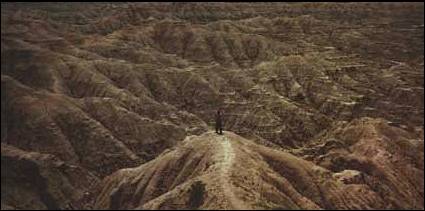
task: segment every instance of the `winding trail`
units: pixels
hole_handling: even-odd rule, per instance
[[[224,135],[219,139],[221,145],[219,165],[220,165],[220,179],[221,187],[225,195],[229,201],[232,209],[245,210],[250,209],[244,202],[237,198],[233,190],[233,184],[231,183],[230,172],[232,166],[234,162],[235,154],[231,143],[228,137]]]

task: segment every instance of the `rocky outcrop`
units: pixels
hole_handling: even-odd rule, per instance
[[[416,209],[423,207],[423,198],[424,156],[423,147],[424,143],[423,138],[418,138],[413,134],[399,128],[390,126],[387,122],[381,119],[377,119],[363,118],[338,126],[315,141],[308,147],[295,151],[296,154],[314,162],[318,165],[335,172],[334,177],[345,183],[352,183],[356,184],[362,182],[370,187],[379,194],[390,207],[400,209],[408,207]]]
[[[353,155],[352,162],[355,166],[339,163],[338,169],[317,165],[311,162],[298,158],[292,154],[267,148],[256,144],[233,133],[227,132],[222,136],[209,132],[199,136],[191,136],[171,150],[160,155],[156,159],[137,168],[123,169],[105,178],[99,187],[100,193],[95,203],[95,207],[101,209],[178,209],[190,207],[193,187],[201,184],[204,188],[197,193],[201,199],[196,208],[203,209],[277,209],[391,209],[395,208],[408,209],[419,209],[424,206],[421,201],[423,193],[423,166],[409,166],[415,163],[405,163],[395,169],[392,158],[378,155],[370,160],[380,159],[380,163],[372,164],[367,162],[366,158],[356,163]],[[372,143],[368,145],[361,144],[357,147],[370,149],[373,145],[376,149],[383,150],[379,143]],[[361,141],[365,138],[360,135],[351,137],[357,141]],[[410,155],[405,155],[399,159],[406,161],[410,159]],[[388,139],[387,142],[400,141],[396,139]],[[424,156],[412,152],[413,156]],[[378,134],[386,133],[388,128]],[[401,197],[405,199],[395,200]]]
[[[98,184],[99,179],[87,170],[78,166],[69,164],[52,155],[23,151],[12,146],[1,143],[1,188],[2,196],[1,205],[2,209],[85,209],[89,208],[88,203],[91,199],[92,195],[90,193],[94,187]]]

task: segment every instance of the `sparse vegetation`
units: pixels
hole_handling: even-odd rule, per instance
[[[187,206],[191,209],[197,209],[204,203],[205,193],[206,195],[205,188],[205,184],[200,181],[196,181],[196,182],[192,184],[190,192],[189,202],[189,206]]]

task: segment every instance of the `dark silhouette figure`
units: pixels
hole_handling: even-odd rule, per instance
[[[215,124],[216,133],[221,135],[222,133],[223,135],[222,130],[222,112],[220,109],[217,111],[216,118],[216,126]]]

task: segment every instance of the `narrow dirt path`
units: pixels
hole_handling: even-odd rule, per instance
[[[225,195],[229,201],[232,209],[244,210],[251,209],[244,204],[239,198],[237,198],[234,192],[233,191],[233,186],[231,182],[230,181],[230,172],[234,161],[235,155],[232,145],[228,137],[224,136],[223,136],[219,138],[219,139],[221,147],[220,166],[220,175],[221,173],[220,181],[222,189]]]

